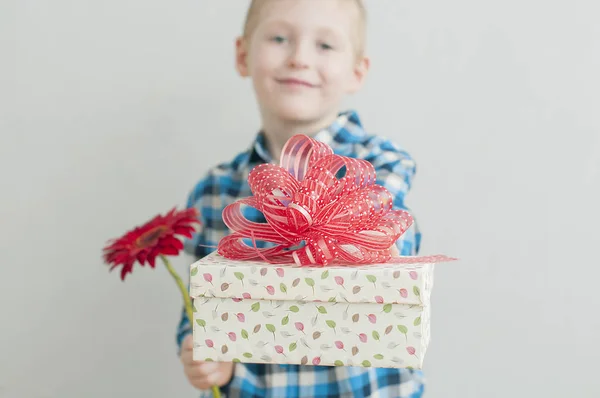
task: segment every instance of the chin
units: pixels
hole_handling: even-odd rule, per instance
[[[273,104],[273,113],[281,119],[300,122],[303,121],[310,121],[319,119],[323,113],[323,108],[315,100],[306,99],[301,101],[275,101]]]
[[[321,113],[313,109],[308,109],[304,107],[278,107],[274,113],[281,119],[296,122],[308,122],[316,120],[321,116]]]

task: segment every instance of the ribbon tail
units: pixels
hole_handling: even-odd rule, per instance
[[[388,261],[389,263],[402,264],[408,264],[429,263],[434,264],[446,262],[456,261],[459,259],[443,255],[431,255],[429,256],[397,256],[391,257]]]

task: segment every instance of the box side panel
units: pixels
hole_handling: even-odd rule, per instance
[[[430,292],[429,288],[434,264],[400,265],[389,264],[357,267],[353,266],[343,267],[339,266],[325,267],[301,267],[251,262],[233,261],[217,256],[214,253],[190,265],[190,296],[195,297],[205,296],[218,297],[249,298],[267,300],[294,300],[350,302],[397,303],[425,306],[429,304]]]
[[[196,310],[194,328],[194,360],[233,361],[253,363],[264,363],[382,367],[404,367],[421,368],[424,354],[427,346],[428,320],[423,307],[399,304],[349,303],[321,303],[294,301],[236,300],[217,298],[196,298],[195,303]]]

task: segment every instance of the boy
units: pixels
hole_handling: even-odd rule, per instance
[[[409,189],[416,165],[407,154],[388,141],[365,133],[355,112],[340,113],[340,105],[345,96],[355,92],[361,87],[369,67],[369,61],[363,54],[365,23],[365,12],[361,0],[253,0],[249,9],[243,35],[236,41],[236,69],[241,76],[251,78],[261,114],[262,128],[247,151],[237,155],[232,161],[215,167],[198,184],[189,197],[188,206],[194,206],[201,211],[202,231],[186,244],[186,251],[201,259],[229,232],[220,217],[224,207],[239,198],[251,195],[247,182],[248,173],[256,165],[267,162],[277,162],[285,142],[294,134],[307,134],[330,145],[337,154],[366,159],[375,166],[379,183],[393,193],[395,207],[404,208],[404,198]],[[185,373],[190,383],[203,391],[216,384],[227,397],[382,397],[419,398],[423,391],[422,372],[413,370],[341,367],[217,363],[193,362],[191,329],[184,311],[177,338]],[[398,242],[398,249],[402,255],[415,255],[418,251],[420,235],[414,226]],[[250,210],[256,222],[265,222],[259,212]]]

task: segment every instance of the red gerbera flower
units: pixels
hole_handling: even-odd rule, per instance
[[[195,230],[195,224],[201,224],[198,218],[199,212],[194,208],[179,211],[173,209],[165,215],[158,215],[146,223],[131,230],[121,237],[108,242],[102,251],[105,262],[111,265],[110,271],[121,265],[121,279],[124,280],[127,274],[132,272],[135,261],[139,262],[143,266],[147,261],[154,269],[156,257],[160,258],[175,281],[183,298],[186,314],[191,324],[194,320],[192,303],[186,285],[165,256],[170,255],[178,255],[185,245],[176,237],[179,235],[190,238]],[[212,386],[213,397],[220,398],[220,389],[216,386]]]
[[[111,265],[111,272],[114,268],[122,266],[120,279],[124,280],[127,274],[132,272],[135,261],[139,262],[143,266],[147,261],[154,269],[156,256],[173,255],[178,255],[184,246],[181,240],[175,236],[179,235],[190,238],[195,230],[195,224],[200,224],[198,217],[198,211],[194,208],[179,211],[173,209],[165,215],[158,215],[146,223],[133,229],[118,239],[111,240],[103,250],[105,262]]]

